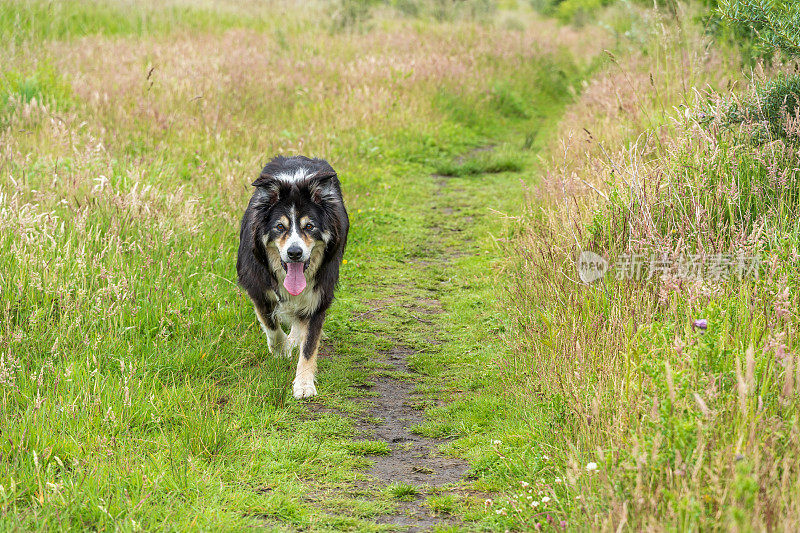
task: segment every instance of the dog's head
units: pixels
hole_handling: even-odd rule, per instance
[[[335,171],[326,161],[301,157],[277,157],[267,164],[259,177],[253,184],[256,188],[253,204],[253,252],[257,259],[269,268],[290,294],[298,295],[306,288],[307,278],[313,276],[323,258],[326,248],[336,237],[337,227],[332,222],[332,209],[342,199]]]

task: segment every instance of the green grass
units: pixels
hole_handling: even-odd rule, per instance
[[[765,530],[797,527],[797,491],[788,488],[800,450],[787,436],[797,431],[796,301],[796,254],[800,244],[797,216],[796,155],[791,80],[758,81],[743,94],[731,94],[724,79],[739,80],[738,57],[712,48],[714,72],[695,64],[685,80],[673,74],[674,56],[706,48],[701,38],[655,32],[649,41],[647,61],[623,60],[601,73],[574,110],[550,164],[551,183],[562,191],[530,206],[515,239],[505,249],[520,255],[510,270],[514,285],[506,312],[516,320],[510,331],[517,349],[506,357],[503,377],[517,402],[495,424],[495,455],[478,456],[472,469],[508,488],[505,495],[491,504],[514,528],[545,526],[545,512],[575,529]],[[762,256],[760,274],[717,281],[707,270],[702,281],[683,278],[675,270],[638,281],[617,280],[613,274],[590,286],[577,281],[576,259],[582,250],[594,250],[614,263],[625,254],[658,255],[677,265],[682,254],[705,253],[709,264],[717,254]],[[739,124],[730,129],[732,101],[752,106],[737,117]],[[709,86],[710,93],[692,102],[685,87]],[[708,321],[706,330],[692,326],[700,318]],[[573,137],[589,141],[570,148]],[[617,107],[619,102],[632,103],[623,113]]]
[[[426,504],[434,514],[452,514],[458,509],[458,503],[453,495],[434,495],[436,496],[431,496],[426,500]]]
[[[362,441],[355,441],[345,444],[345,448],[351,453],[357,455],[386,455],[392,452],[389,446],[385,441],[364,440]]]
[[[246,27],[255,28],[267,22],[261,10],[256,10],[256,15],[236,9],[235,4],[222,2],[201,2],[196,6],[178,2],[168,2],[161,4],[133,3],[122,0],[113,0],[109,2],[68,0],[45,1],[41,0],[24,1],[18,0],[4,0],[0,5],[0,38],[14,40],[20,43],[35,43],[43,41],[70,39],[88,36],[124,36],[131,35],[140,36],[166,34],[179,30],[200,32],[219,31],[233,27]]]
[[[436,17],[434,2],[398,21],[391,6],[367,11],[352,32],[319,26],[326,5],[277,16],[271,4],[248,10],[222,0],[198,4],[0,3],[0,34],[8,44],[0,85],[0,529],[238,530],[383,531],[383,518],[413,499],[467,531],[554,529],[791,529],[796,516],[798,362],[796,358],[797,158],[793,145],[741,143],[753,121],[733,135],[688,105],[688,89],[738,79],[738,59],[719,54],[686,23],[675,37],[672,22],[622,6],[608,13],[621,48],[609,64],[571,54],[575,29],[558,31],[524,9],[476,17]],[[239,220],[261,164],[277,153],[325,156],[340,173],[352,226],[336,302],[328,316],[316,399],[299,403],[290,396],[293,363],[270,357],[248,300],[234,284]],[[415,381],[415,403],[429,407],[415,433],[442,440],[441,451],[469,461],[469,481],[455,491],[399,483],[387,486],[368,480],[367,468],[392,449],[358,429],[376,377]],[[761,280],[710,287],[616,281],[586,287],[574,281],[576,244],[613,256],[629,250],[759,250],[771,268]],[[375,363],[375,354],[400,345],[408,349],[408,373]],[[561,2],[562,17],[580,24],[598,2]],[[414,307],[433,298],[439,307],[421,321]],[[709,320],[706,332],[691,327],[698,317]],[[768,108],[782,118],[778,95]]]
[[[402,501],[413,501],[419,493],[419,489],[411,485],[402,483],[391,484],[387,489],[392,498]]]
[[[524,169],[524,159],[516,154],[498,154],[490,153],[488,154],[479,154],[472,156],[467,156],[462,159],[453,161],[449,160],[444,161],[436,165],[435,170],[436,173],[443,176],[464,176],[491,173],[518,172]]]

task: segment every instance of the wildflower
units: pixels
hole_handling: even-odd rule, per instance
[[[703,331],[707,330],[708,324],[708,320],[706,319],[697,319],[693,321],[692,326],[693,330],[695,329],[699,329]]]
[[[529,483],[525,481],[520,481],[520,485],[524,488],[529,486]]]
[[[343,266],[344,265],[348,263],[347,259],[343,259],[342,262]]]
[[[556,477],[554,481],[556,482],[554,483],[561,483],[562,481],[560,477]]]
[[[501,443],[501,441],[499,440],[492,440],[492,444],[495,445],[500,445]]]
[[[541,503],[546,503],[550,501],[550,498],[546,496],[544,496],[541,501],[543,502]]]
[[[534,501],[531,503],[531,507],[535,508],[539,506],[539,501]]]
[[[548,461],[549,460],[549,456],[545,455],[543,455],[542,458],[544,461]]]
[[[488,507],[493,505],[493,500],[489,499],[487,499],[484,501],[485,507]]]
[[[595,471],[598,469],[598,465],[594,462],[590,462],[585,467],[587,471]]]
[[[497,515],[507,515],[507,511],[505,507],[498,509],[495,511]]]

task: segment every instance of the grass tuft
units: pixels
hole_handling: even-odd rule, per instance
[[[391,497],[397,500],[404,501],[412,501],[416,499],[420,492],[418,488],[406,483],[396,483],[389,486],[387,490]]]

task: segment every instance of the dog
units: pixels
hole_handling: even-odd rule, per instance
[[[273,355],[291,358],[296,347],[299,351],[297,370],[293,383],[293,396],[298,399],[313,397],[318,393],[315,384],[318,348],[325,315],[333,300],[349,232],[349,221],[336,171],[324,160],[297,156],[289,157],[277,156],[266,165],[253,183],[255,190],[242,218],[237,263],[238,281],[253,303],[258,321],[267,337],[268,348]],[[290,326],[289,336],[283,331],[282,324]]]

